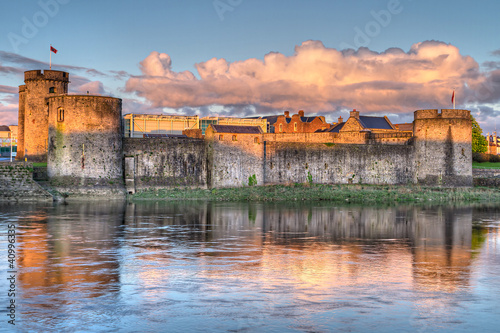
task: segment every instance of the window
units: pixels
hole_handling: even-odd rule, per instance
[[[294,126],[294,131],[297,131],[297,124],[295,121]]]
[[[55,87],[50,87],[49,89],[49,93],[55,93]]]
[[[222,141],[223,140],[223,136],[221,133],[219,136],[219,141]]]
[[[259,143],[259,138],[257,137],[254,138],[254,143],[258,143],[257,144]]]
[[[236,135],[232,135],[232,141],[237,141]]]
[[[283,128],[282,124],[279,124],[279,132],[282,132],[283,131],[282,126]]]
[[[58,108],[57,113],[57,121],[60,122],[64,121],[64,109],[62,108]]]

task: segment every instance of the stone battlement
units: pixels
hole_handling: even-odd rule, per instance
[[[25,74],[25,82],[31,80],[51,80],[58,81],[69,82],[69,73],[63,71],[47,70],[33,70],[31,71],[26,71]]]
[[[452,118],[461,119],[470,119],[470,110],[454,109],[442,109],[440,114],[439,109],[428,109],[424,110],[418,110],[414,112],[414,120],[421,119],[448,119]]]

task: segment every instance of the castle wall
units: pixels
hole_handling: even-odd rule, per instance
[[[207,151],[208,163],[208,182],[212,188],[249,186],[249,178],[255,176],[258,185],[264,185],[264,169],[263,160],[265,145],[261,140],[262,135],[250,134],[237,134],[237,141],[232,141],[232,134],[223,133],[223,140],[218,140],[218,133],[213,140],[208,141]]]
[[[63,187],[70,192],[76,185],[82,188],[89,187],[97,188],[101,187],[123,189],[123,166],[121,114],[122,99],[99,96],[77,95],[63,95],[48,98],[49,108],[49,124],[48,134],[49,140],[48,163],[48,174],[52,184],[57,187]]]
[[[20,109],[24,109],[18,116],[24,118],[19,120],[20,130],[23,134],[20,138],[20,147],[23,147],[22,152],[18,159],[27,157],[28,161],[43,162],[47,161],[48,135],[48,107],[46,98],[58,94],[64,94],[68,93],[69,74],[65,72],[48,70],[43,71],[39,70],[35,70],[25,72],[25,84],[23,88],[24,92],[20,94]],[[23,155],[26,151],[26,156]]]
[[[412,176],[414,168],[413,161],[414,148],[410,145],[399,145],[395,146],[380,145],[319,144],[266,142],[265,183],[274,183],[307,182],[309,173],[314,183],[337,184],[359,183],[364,184],[408,184],[413,182]]]
[[[414,130],[415,158],[416,167],[415,172],[415,182],[423,185],[464,186],[472,186],[472,139],[470,111],[466,110],[457,110],[443,109],[440,114],[437,110],[421,110],[415,111]]]
[[[127,184],[127,192],[133,192],[148,189],[184,187],[203,188],[207,188],[207,158],[204,140],[194,139],[152,138],[123,138],[123,153],[127,161],[125,178],[129,180],[133,180],[134,184]]]

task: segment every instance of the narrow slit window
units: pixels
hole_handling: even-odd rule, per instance
[[[219,141],[222,141],[223,139],[223,135],[219,135]]]
[[[237,139],[236,135],[233,135],[232,137],[232,141],[237,141]]]
[[[55,87],[50,87],[49,89],[49,93],[55,93]]]
[[[58,122],[60,122],[64,121],[64,109],[62,108],[58,108],[57,114],[57,118]]]
[[[283,131],[283,127],[282,124],[279,124],[279,132],[282,132]]]
[[[254,143],[258,144],[259,142],[259,138],[257,137],[254,138]]]
[[[297,131],[297,123],[294,123],[294,131]]]

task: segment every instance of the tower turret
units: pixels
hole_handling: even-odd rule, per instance
[[[48,110],[47,97],[58,95],[63,95],[68,93],[69,74],[67,72],[51,70],[32,70],[25,72],[25,84],[19,87],[19,130],[17,159],[21,160],[26,158],[30,161],[43,162],[47,161],[48,137]]]

